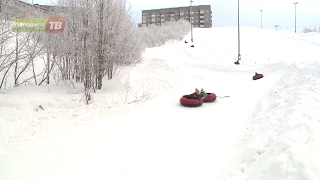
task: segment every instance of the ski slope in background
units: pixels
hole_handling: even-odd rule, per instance
[[[126,67],[112,80],[104,82],[103,90],[93,93],[93,102],[88,106],[80,101],[83,95],[81,83],[74,89],[64,84],[20,87],[3,91],[0,97],[0,179],[106,179],[151,180],[238,179],[317,179],[320,175],[320,118],[320,33],[303,34],[250,28],[241,28],[241,50],[242,60],[238,66],[234,64],[237,53],[237,28],[194,29],[194,48],[190,48],[189,34],[182,41],[170,40],[164,46],[146,49],[142,62],[134,67]],[[194,88],[202,88],[219,96],[214,103],[205,103],[201,107],[191,108],[184,107],[179,104],[180,96],[194,92]],[[255,81],[251,80],[255,72],[264,74],[264,78]]]

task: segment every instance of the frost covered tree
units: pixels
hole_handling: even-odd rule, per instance
[[[20,78],[25,72],[30,71],[30,67],[31,67],[35,58],[39,52],[38,48],[39,40],[39,34],[34,33],[12,32],[11,31],[4,36],[6,37],[1,39],[6,41],[4,43],[2,40],[1,47],[1,54],[0,58],[1,62],[0,72],[2,76],[2,79],[0,87],[1,88],[7,78],[11,75],[13,79],[13,86],[15,87],[28,81],[33,78],[26,78],[20,82]],[[3,35],[5,31],[2,31],[2,35]]]
[[[13,32],[12,27],[14,17],[18,17],[22,14],[28,13],[23,9],[19,9],[19,11],[14,11],[14,12],[7,20],[3,19],[0,20],[0,72],[1,78],[0,89],[6,87],[6,81],[12,81],[14,87],[27,82],[31,79],[35,79],[36,75],[34,71],[34,59],[37,57],[41,50],[40,45],[41,38],[41,34],[37,33]],[[21,80],[22,75],[33,70],[33,75],[32,75]],[[5,5],[11,4],[12,6],[17,4],[12,1],[8,1]]]
[[[34,62],[36,58],[37,57],[42,53],[43,45],[41,44],[43,36],[42,34],[36,33],[27,33],[29,34],[25,34],[21,37],[28,37],[24,40],[26,40],[26,43],[23,48],[24,50],[22,57],[24,58],[24,62],[25,62],[24,66],[20,67],[22,68],[17,79],[19,79],[20,75],[26,71],[32,71],[32,75],[23,80],[19,85],[29,81],[32,79],[34,80],[34,84],[37,84],[37,77],[41,75],[41,72],[40,74],[36,74],[35,69]]]
[[[85,91],[88,92],[90,88],[97,89],[102,89],[102,80],[106,75],[108,79],[112,79],[116,69],[120,66],[128,65],[136,63],[140,60],[143,49],[137,27],[132,20],[130,8],[125,0],[64,0],[58,0],[58,11],[55,13],[66,17],[67,23],[63,37],[55,42],[61,44],[60,47],[65,47],[65,50],[60,50],[58,56],[64,64],[61,71],[65,74],[72,74],[71,77],[76,77],[76,81],[84,82]]]
[[[67,27],[64,35],[67,41],[69,51],[63,55],[66,56],[74,62],[76,68],[75,72],[81,81],[84,82],[86,88],[92,88],[101,89],[102,85],[102,79],[107,75],[108,79],[111,79],[117,66],[133,64],[140,59],[143,49],[141,45],[137,28],[132,20],[130,8],[127,6],[127,2],[123,0],[92,0],[94,1],[84,0],[77,1],[69,0],[61,0],[57,2],[62,6],[66,7],[67,11],[63,13],[67,19]]]
[[[1,76],[0,89],[4,87],[2,86],[5,86],[5,83],[8,76],[8,73],[13,64],[11,60],[12,56],[14,52],[14,49],[9,47],[8,45],[13,37],[11,31],[11,24],[13,23],[7,20],[0,20],[0,72]]]
[[[112,79],[113,76],[118,66],[129,65],[136,62],[140,60],[141,54],[143,49],[140,43],[139,35],[137,31],[137,28],[132,20],[131,14],[130,7],[127,7],[127,2],[123,0],[93,0],[94,17],[96,26],[92,29],[94,42],[93,46],[95,54],[96,54],[94,63],[95,71],[94,87],[98,89],[102,89],[102,80],[106,75],[108,79]]]
[[[14,85],[15,87],[27,82],[31,79],[35,79],[37,75],[35,74],[34,67],[34,63],[35,58],[41,54],[42,45],[40,44],[41,40],[42,34],[36,33],[29,33],[17,32],[15,33],[14,34],[14,54],[12,58],[11,57],[11,61],[13,64],[13,69]],[[20,83],[20,79],[21,75],[27,72],[31,71],[32,68],[33,74],[33,75],[29,77],[25,77]]]

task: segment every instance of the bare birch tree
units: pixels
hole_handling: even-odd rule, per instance
[[[14,49],[10,49],[8,45],[13,37],[10,28],[12,23],[10,21],[1,19],[0,22],[0,70],[1,78],[0,89],[4,87],[2,86],[5,85],[5,82],[8,76],[8,73],[13,64],[11,61],[10,61],[14,52]]]

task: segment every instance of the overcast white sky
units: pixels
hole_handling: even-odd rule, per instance
[[[278,0],[240,0],[240,26],[261,27],[261,14],[262,14],[262,24],[263,28],[274,28],[275,25],[279,25],[283,27],[289,26],[294,29],[295,11],[295,7],[294,2],[299,2],[296,6],[296,12],[297,26],[313,28],[316,27],[318,31],[320,27],[320,0]],[[193,5],[211,5],[213,27],[228,26],[237,26],[237,8],[238,0],[194,0]],[[186,6],[190,6],[190,0],[127,0],[131,3],[136,23],[141,23],[141,11],[144,10],[164,8]],[[51,4],[51,2],[56,2],[56,0],[33,0],[33,3],[44,4]],[[263,9],[262,13],[259,11]]]

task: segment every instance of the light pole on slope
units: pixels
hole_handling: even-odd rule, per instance
[[[260,10],[261,14],[261,30],[262,28],[262,11],[264,10]]]
[[[239,65],[239,61],[241,60],[240,47],[240,31],[239,16],[239,0],[238,1],[238,60],[235,62],[234,63],[238,65]]]
[[[292,3],[295,5],[295,34],[296,32],[296,6],[298,3],[297,1],[296,3]]]

